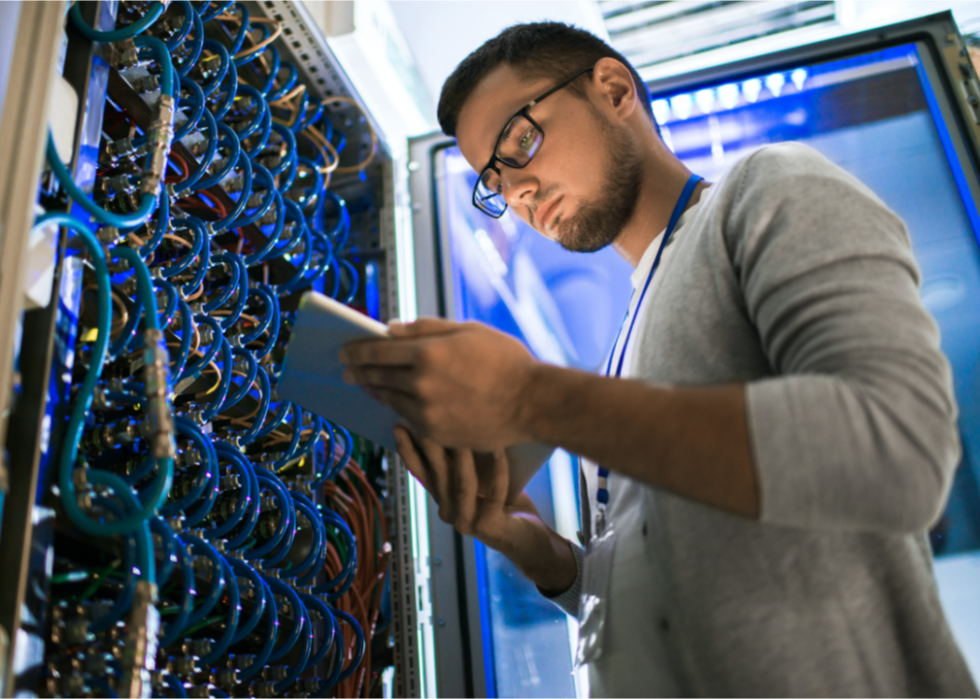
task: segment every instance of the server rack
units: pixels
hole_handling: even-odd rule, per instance
[[[141,70],[141,66],[163,63],[134,53],[127,66],[123,53],[134,46],[109,40],[93,40],[80,33],[67,14],[75,10],[92,30],[105,32],[138,22],[153,14],[160,23],[146,31],[171,42],[170,54],[207,88],[218,69],[190,64],[201,55],[200,43],[218,60],[222,52],[217,43],[237,50],[261,43],[261,48],[241,53],[263,55],[263,62],[276,52],[276,69],[250,67],[246,59],[238,66],[239,84],[259,85],[268,78],[265,94],[284,93],[279,86],[292,79],[292,85],[305,86],[295,99],[304,99],[291,124],[307,121],[325,130],[333,128],[335,136],[326,135],[317,169],[330,170],[329,192],[334,196],[334,212],[321,215],[324,221],[334,218],[340,231],[344,216],[350,215],[343,243],[333,233],[315,229],[324,222],[292,220],[293,230],[306,227],[321,235],[291,238],[293,245],[268,243],[276,224],[271,216],[254,216],[252,222],[243,222],[245,214],[234,220],[240,231],[239,253],[250,248],[260,261],[247,274],[242,271],[240,288],[228,296],[236,305],[246,289],[265,284],[280,294],[274,305],[286,318],[297,302],[299,293],[312,284],[318,289],[342,295],[359,310],[381,319],[410,316],[415,310],[402,297],[406,280],[399,280],[399,258],[412,253],[403,249],[405,237],[397,199],[407,179],[404,163],[397,162],[399,148],[389,146],[325,38],[302,3],[263,0],[238,3],[224,1],[209,3],[176,2],[166,8],[157,3],[78,2],[74,9],[64,3],[12,3],[7,16],[15,21],[19,38],[11,58],[6,83],[0,151],[4,155],[0,183],[4,235],[2,240],[4,267],[0,288],[4,367],[18,367],[0,372],[0,396],[14,395],[6,439],[6,470],[0,467],[0,487],[6,497],[0,541],[0,563],[6,572],[0,576],[0,676],[5,696],[23,692],[47,695],[147,695],[151,691],[182,695],[281,693],[285,691],[339,692],[342,687],[307,678],[343,669],[343,675],[350,671],[354,680],[365,664],[353,649],[357,640],[328,651],[315,668],[311,662],[297,661],[295,649],[282,658],[279,669],[264,667],[248,684],[239,680],[247,661],[224,655],[216,669],[211,661],[200,667],[200,656],[210,655],[202,647],[188,650],[188,645],[210,638],[206,632],[182,630],[189,635],[183,650],[155,654],[154,603],[139,596],[112,631],[112,642],[118,646],[119,658],[100,657],[98,673],[82,651],[95,637],[86,634],[90,611],[85,611],[84,625],[75,624],[74,611],[52,603],[52,585],[64,584],[66,577],[88,575],[101,586],[104,575],[83,570],[87,561],[122,555],[114,538],[95,539],[75,531],[64,519],[57,487],[52,488],[51,470],[64,445],[65,426],[78,376],[72,377],[72,359],[87,362],[87,354],[78,359],[83,347],[78,337],[91,318],[78,322],[86,312],[80,302],[80,284],[89,278],[69,230],[62,229],[56,239],[52,301],[44,307],[21,314],[23,260],[42,171],[46,171],[45,148],[49,87],[62,73],[78,97],[72,153],[62,154],[77,185],[90,194],[94,185],[103,186],[107,140],[119,137],[120,124],[106,124],[104,114],[122,115],[131,126],[129,135],[152,132],[158,90],[164,82],[161,69]],[[294,434],[303,429],[313,433],[277,454],[293,456],[301,445],[312,445],[302,460],[286,464],[295,471],[282,497],[298,501],[305,491],[313,501],[318,516],[308,514],[301,529],[323,530],[323,536],[313,546],[315,551],[340,550],[333,536],[342,538],[340,524],[319,526],[310,517],[326,516],[327,501],[323,492],[303,485],[329,469],[350,465],[351,453],[356,448],[368,480],[354,488],[367,500],[369,490],[380,499],[381,516],[389,529],[388,541],[379,541],[379,559],[390,561],[387,575],[376,582],[379,628],[372,646],[363,651],[381,664],[381,669],[351,685],[364,695],[387,691],[399,696],[418,696],[425,691],[427,669],[434,659],[425,653],[427,586],[419,550],[424,551],[425,535],[414,526],[419,513],[418,493],[395,456],[365,444],[343,440],[337,431],[310,430],[311,418],[293,406]],[[307,657],[322,649],[323,636],[341,638],[340,632],[354,627],[342,620],[343,595],[329,599],[354,580],[356,568],[352,566],[346,578],[324,594],[332,614],[320,611],[317,626],[312,626],[317,616],[281,600],[295,593],[266,582],[267,594],[261,591],[257,582],[251,592],[280,606],[280,632],[271,647],[278,650],[284,632],[296,627],[308,629],[309,642],[297,631],[298,644],[307,643]],[[278,153],[262,151],[270,133],[280,133],[269,123],[260,123],[258,115],[264,108],[266,122],[274,121],[273,109],[252,92],[252,101],[236,106],[247,117],[254,116],[264,140],[256,146],[258,136],[241,135],[258,158],[272,170],[297,154],[315,159],[316,148],[304,147],[290,153],[285,136],[280,137]],[[239,199],[227,178],[208,189],[206,201],[223,210],[234,208]],[[51,178],[41,182],[41,201],[49,210],[67,206],[68,198],[58,194]],[[194,166],[202,156],[202,148],[178,137],[170,151]],[[220,559],[214,559],[210,573],[200,570],[195,561],[193,569],[199,593],[212,589]],[[221,629],[232,625],[232,607],[240,606],[244,616],[252,602],[233,603],[227,585],[225,594],[213,609],[225,609],[228,616]],[[226,242],[205,216],[205,246],[217,256]],[[228,383],[246,406],[262,400],[261,389],[253,391],[229,378]],[[264,499],[247,515],[255,520],[275,502],[265,503],[269,491],[260,489]],[[161,558],[159,534],[156,554],[159,564],[174,571],[189,564]],[[252,199],[274,200],[273,185],[253,190]],[[178,439],[178,457],[191,464],[195,452]],[[233,480],[222,480],[221,488],[230,488],[230,503],[243,486]],[[275,189],[296,194],[279,176],[289,168],[276,170]],[[230,89],[231,79],[217,78],[218,84],[209,86],[219,95]],[[304,189],[297,198],[304,207],[314,206],[317,191],[307,197]],[[260,560],[256,568],[268,578],[279,577],[274,565],[263,567]],[[187,216],[190,210],[186,199],[173,199],[174,209]],[[234,429],[218,427],[214,437],[235,440]],[[178,129],[194,110],[177,105],[183,116],[173,125]],[[207,277],[210,267],[197,252],[190,267],[203,266]],[[221,112],[213,99],[195,118],[200,123],[204,111]],[[273,553],[295,555],[289,544],[280,543]],[[241,344],[240,330],[227,329],[228,336],[236,340],[235,353]],[[68,626],[82,634],[65,646]],[[220,159],[228,147],[223,140],[216,154],[202,157]],[[123,298],[119,303],[138,317],[140,311]],[[238,371],[238,364],[217,361],[215,373],[220,366]],[[350,538],[346,556],[364,542]],[[251,453],[248,458],[265,464],[267,454]],[[309,665],[294,684],[295,669],[302,665]],[[64,658],[56,657],[55,646],[68,648]],[[225,60],[238,65],[238,56],[225,52]],[[244,307],[262,310],[263,306],[250,299]],[[211,547],[227,560],[239,556]],[[184,92],[179,97],[195,105],[182,81]],[[222,61],[221,76],[235,73]],[[323,584],[324,574],[321,570],[311,582]],[[262,619],[253,628],[265,628],[272,623]],[[241,211],[252,211],[257,202],[251,201]],[[213,558],[206,548],[194,543],[195,548]],[[243,132],[242,124],[233,122],[233,131]],[[271,329],[258,334],[260,338],[272,337]],[[183,558],[181,552],[171,549],[174,560]],[[174,338],[180,335],[180,325],[173,324]],[[313,165],[300,175],[313,177]],[[249,35],[246,39],[232,30],[236,27]],[[291,62],[295,80],[284,67]],[[220,160],[211,162],[216,170],[224,166]],[[327,253],[327,240],[338,246]],[[95,497],[106,497],[106,491],[95,490]],[[312,590],[293,586],[307,596]],[[260,249],[272,250],[263,257],[257,254]],[[132,59],[142,61],[133,72]],[[310,608],[326,609],[310,600]],[[138,652],[135,665],[129,650]],[[266,409],[278,398],[266,399]],[[75,201],[73,210],[84,217]],[[272,255],[288,246],[288,253]],[[171,310],[168,322],[179,312]],[[236,566],[235,578],[243,575]],[[267,426],[271,413],[264,413]],[[311,552],[303,562],[314,559]],[[222,407],[230,401],[219,399]],[[279,510],[285,501],[277,500]]]

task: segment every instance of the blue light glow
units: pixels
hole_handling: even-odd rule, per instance
[[[798,68],[791,73],[790,78],[792,82],[796,87],[798,91],[802,91],[806,80],[808,76],[808,71],[804,68]]]
[[[653,100],[652,104],[653,114],[656,121],[661,124],[669,120],[671,112],[668,102],[664,99]]]
[[[739,98],[739,89],[737,84],[731,83],[720,86],[718,89],[718,98],[724,108],[728,110],[732,109],[738,104]]]
[[[762,88],[762,81],[756,78],[745,81],[742,85],[742,92],[749,103],[756,103]]]
[[[687,119],[691,115],[692,109],[692,99],[690,94],[685,93],[675,96],[670,99],[670,105],[673,112],[678,119],[683,120]]]
[[[708,114],[713,110],[715,99],[715,95],[714,90],[708,89],[699,90],[695,95],[695,100],[698,107],[703,114]]]
[[[780,73],[775,73],[765,78],[765,85],[775,97],[779,96],[786,82],[785,77]]]

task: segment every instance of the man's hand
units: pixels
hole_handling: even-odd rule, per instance
[[[525,392],[538,363],[516,339],[479,323],[458,323],[437,319],[423,319],[409,324],[391,324],[391,340],[374,340],[348,344],[340,354],[340,360],[349,365],[344,379],[356,384],[406,418],[418,432],[443,445],[468,447],[488,452],[530,440],[520,415]]]
[[[429,439],[420,438],[417,446],[405,429],[400,427],[395,431],[398,450],[410,472],[419,480],[435,501],[440,519],[462,534],[471,536],[508,557],[526,576],[546,591],[559,593],[569,588],[575,580],[577,570],[575,560],[568,543],[542,521],[531,499],[524,493],[517,497],[512,505],[505,505],[509,482],[507,458],[502,450],[487,455],[474,453],[467,449],[446,449]]]

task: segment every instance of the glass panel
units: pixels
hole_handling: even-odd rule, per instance
[[[978,214],[966,188],[965,172],[955,153],[924,64],[930,57],[914,43],[834,61],[813,64],[686,93],[655,96],[653,106],[665,142],[692,170],[711,180],[737,161],[765,144],[791,140],[807,143],[866,184],[907,223],[922,276],[921,298],[940,326],[942,347],[952,365],[959,407],[963,454],[945,513],[929,536],[937,559],[937,577],[951,623],[976,675],[980,677],[980,596],[974,583],[980,566],[980,404],[980,251],[975,228]]]
[[[455,147],[441,152],[446,178],[444,192],[452,268],[452,300],[457,320],[479,320],[518,337],[539,359],[560,365],[595,370],[603,360],[629,301],[629,267],[611,248],[592,255],[571,254],[525,225],[510,211],[495,221],[472,207],[470,199],[476,176]],[[576,679],[572,672],[572,649],[577,625],[547,600],[502,556],[477,544],[478,570],[489,697],[576,696]],[[577,466],[567,454],[559,451],[531,482],[527,490],[544,517],[557,531],[574,540],[579,527],[577,509]]]

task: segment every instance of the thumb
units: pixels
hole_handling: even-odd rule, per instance
[[[460,327],[459,323],[439,318],[422,318],[406,324],[399,321],[393,321],[389,323],[389,330],[392,337],[401,338],[408,338],[447,334],[457,331]]]

